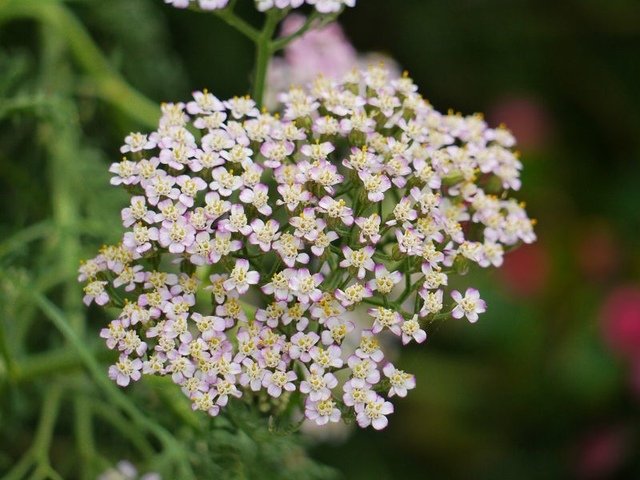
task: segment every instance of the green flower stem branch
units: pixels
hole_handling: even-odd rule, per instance
[[[51,27],[65,40],[76,62],[89,77],[96,90],[96,95],[142,125],[150,127],[156,127],[159,114],[158,105],[133,88],[114,70],[88,33],[72,12],[58,0],[0,0],[0,24],[17,19],[31,19]]]
[[[13,468],[2,480],[19,480],[23,478],[35,467],[35,470],[29,478],[34,479],[41,479],[47,478],[55,480],[62,480],[62,476],[55,471],[51,466],[48,455],[51,445],[55,424],[58,417],[62,395],[62,386],[54,384],[47,390],[43,404],[39,423],[36,432],[35,439],[30,448],[17,464]]]
[[[268,12],[266,21],[263,29],[256,43],[256,57],[255,72],[253,82],[253,100],[260,106],[262,106],[266,83],[268,68],[273,52],[271,45],[272,40],[276,27],[284,14],[280,11],[274,9]]]
[[[257,30],[240,17],[234,13],[235,0],[226,9],[212,11],[212,13],[245,36],[255,44],[256,54],[255,68],[254,70],[252,98],[260,108],[263,104],[269,63],[274,54],[310,30],[323,27],[335,20],[341,12],[327,15],[320,14],[315,10],[298,30],[287,36],[279,38],[274,38],[274,34],[280,21],[287,15],[288,10],[271,9],[267,11],[264,25],[262,30]],[[190,9],[198,11],[204,11],[196,6],[191,6]]]

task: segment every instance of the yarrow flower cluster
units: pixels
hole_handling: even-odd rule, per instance
[[[216,416],[231,399],[243,397],[277,412],[300,397],[299,411],[318,425],[353,419],[362,427],[384,428],[393,409],[390,397],[404,397],[415,385],[415,377],[389,363],[381,346],[381,336],[397,337],[401,344],[425,342],[428,322],[445,317],[466,318],[473,323],[487,307],[475,289],[448,291],[449,277],[473,262],[481,267],[500,266],[506,249],[535,240],[532,223],[522,205],[507,194],[519,188],[521,164],[513,150],[514,138],[505,128],[490,129],[481,117],[439,113],[417,93],[417,87],[408,76],[394,77],[380,65],[350,72],[340,81],[319,77],[306,88],[294,88],[280,95],[278,113],[262,113],[249,97],[222,101],[207,91],[194,93],[192,102],[164,104],[158,129],[150,134],[132,133],[121,148],[124,158],[111,166],[112,184],[123,186],[131,195],[130,204],[121,211],[125,232],[120,244],[103,247],[98,256],[81,265],[79,280],[86,282],[84,303],[119,306],[122,312],[100,332],[108,347],[120,353],[108,375],[123,387],[145,375],[169,375],[197,409]],[[345,314],[355,309],[362,314],[365,330],[358,330]]]
[[[355,6],[356,0],[255,0],[256,8],[260,11],[265,11],[273,9],[279,9],[281,10],[302,7],[304,4],[311,5],[320,13],[325,14],[336,13],[346,6],[351,7]],[[191,6],[196,6],[202,10],[207,11],[221,10],[228,6],[230,0],[165,0],[165,3],[169,4],[177,8],[188,8]]]

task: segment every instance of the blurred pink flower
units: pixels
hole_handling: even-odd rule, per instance
[[[543,290],[549,277],[551,265],[548,253],[544,246],[537,242],[536,244],[524,245],[514,251],[507,254],[502,268],[499,272],[505,286],[514,294],[524,297],[531,297],[540,294]]]
[[[357,52],[349,41],[338,23],[332,22],[323,28],[310,31],[297,40],[291,43],[285,50],[285,58],[287,62],[308,75],[312,78],[321,73],[332,78],[338,78],[345,74],[357,64],[358,56]],[[294,14],[287,17],[282,24],[282,36],[287,36],[299,30],[306,21],[305,16]]]
[[[633,393],[640,401],[640,359],[636,359],[632,365],[632,369],[630,379],[630,385]]]
[[[640,363],[640,286],[635,286],[619,287],[611,293],[605,301],[601,311],[601,318],[604,337],[613,351],[622,356],[633,361],[636,365]]]
[[[543,147],[548,138],[551,127],[551,119],[549,114],[542,104],[535,99],[525,96],[514,96],[504,98],[495,103],[489,111],[488,116],[489,120],[493,123],[503,123],[507,125],[517,139],[519,147],[526,151]]]
[[[276,105],[276,93],[288,90],[291,86],[303,86],[311,82],[320,74],[332,79],[339,80],[355,68],[365,68],[369,65],[383,63],[393,74],[399,74],[399,68],[394,60],[382,54],[374,53],[359,54],[347,37],[339,23],[333,22],[322,28],[310,30],[292,42],[285,48],[283,57],[274,57],[268,70],[268,81],[269,89],[266,96],[265,103],[268,107]],[[299,14],[291,14],[282,22],[281,37],[285,37],[299,30],[306,23],[306,18]]]
[[[576,477],[580,479],[601,479],[612,478],[622,465],[625,459],[627,449],[628,437],[626,431],[622,428],[614,426],[609,426],[591,432],[583,437],[580,441],[577,447],[577,455],[575,467]]]

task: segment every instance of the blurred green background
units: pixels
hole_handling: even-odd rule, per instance
[[[396,59],[410,74],[437,109],[484,113],[492,126],[505,122],[519,138],[524,168],[521,198],[537,222],[538,243],[511,253],[501,271],[477,271],[459,281],[479,287],[490,308],[477,324],[451,321],[433,326],[427,344],[404,351],[398,364],[417,376],[418,387],[400,402],[385,432],[361,431],[311,443],[311,456],[350,479],[457,479],[640,478],[640,33],[640,3],[634,0],[398,0],[362,0],[340,18],[347,34],[359,51],[380,51]],[[38,436],[40,411],[56,384],[74,393],[64,397],[57,421],[51,430],[51,461],[72,478],[89,478],[111,461],[126,458],[151,470],[163,470],[151,455],[143,462],[132,454],[121,432],[91,409],[104,398],[104,390],[84,373],[66,338],[48,320],[61,313],[100,362],[109,357],[96,335],[107,318],[96,310],[85,311],[74,275],[80,258],[92,257],[97,247],[120,237],[119,212],[125,196],[109,186],[108,164],[119,159],[118,148],[127,132],[149,129],[154,106],[128,89],[127,83],[155,102],[187,99],[192,90],[207,87],[220,98],[247,93],[253,60],[252,45],[214,17],[171,9],[158,0],[0,1],[0,322],[4,360],[0,362],[0,474],[10,469]],[[178,399],[151,381],[126,394],[190,446],[198,434],[181,433]],[[94,462],[83,444],[92,428],[98,430],[100,462]],[[245,2],[240,2],[244,16],[259,23],[259,15]],[[75,471],[73,453],[86,462],[81,471]],[[288,457],[291,464],[272,468],[295,471],[297,459]],[[255,478],[251,473],[235,476],[224,470],[221,478]],[[295,442],[281,445],[284,453],[294,451]],[[100,51],[86,47],[91,38]]]

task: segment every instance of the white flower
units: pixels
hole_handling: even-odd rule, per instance
[[[123,354],[119,358],[117,363],[109,367],[109,378],[116,381],[119,386],[124,387],[128,385],[131,380],[136,381],[141,378],[142,361],[138,358],[131,360],[128,356]]]
[[[277,370],[272,372],[272,371],[267,370],[264,375],[263,380],[263,386],[267,388],[268,395],[278,398],[282,393],[283,389],[290,392],[296,389],[293,382],[298,376],[292,371],[286,371],[288,372]]]
[[[464,298],[459,291],[455,290],[451,293],[451,296],[457,304],[452,312],[452,316],[457,319],[465,317],[472,323],[476,322],[480,313],[486,312],[486,303],[480,297],[478,290],[472,288],[468,288],[465,293]]]
[[[336,407],[336,403],[330,399],[323,399],[325,400],[316,401],[308,400],[305,404],[305,417],[321,426],[331,422],[335,423],[339,421],[341,417],[341,411]]]
[[[245,293],[248,289],[250,285],[256,285],[261,277],[257,271],[251,271],[249,261],[245,259],[238,259],[228,279],[224,281],[224,287],[227,292],[233,291],[234,290],[241,294]]]
[[[414,388],[416,384],[414,376],[396,368],[389,362],[383,369],[383,373],[388,377],[391,385],[388,395],[390,397],[397,395],[400,397],[404,397],[407,395],[407,391]]]
[[[357,270],[357,276],[360,280],[365,277],[367,271],[373,271],[375,264],[372,257],[376,249],[370,245],[358,250],[354,250],[347,246],[342,248],[344,259],[338,264],[342,267],[351,267]]]
[[[370,425],[372,425],[375,430],[380,430],[386,427],[388,423],[387,415],[393,413],[394,409],[392,404],[381,397],[377,396],[375,399],[367,401],[357,414],[357,421],[360,427],[364,428]]]
[[[103,281],[96,281],[91,282],[84,287],[85,297],[84,295],[83,302],[88,306],[93,300],[98,305],[104,305],[109,302],[109,297],[104,288],[109,282]]]
[[[331,390],[337,386],[338,381],[332,373],[324,373],[322,369],[312,368],[309,373],[300,385],[300,392],[308,395],[309,399],[313,402],[330,399],[331,395]]]

